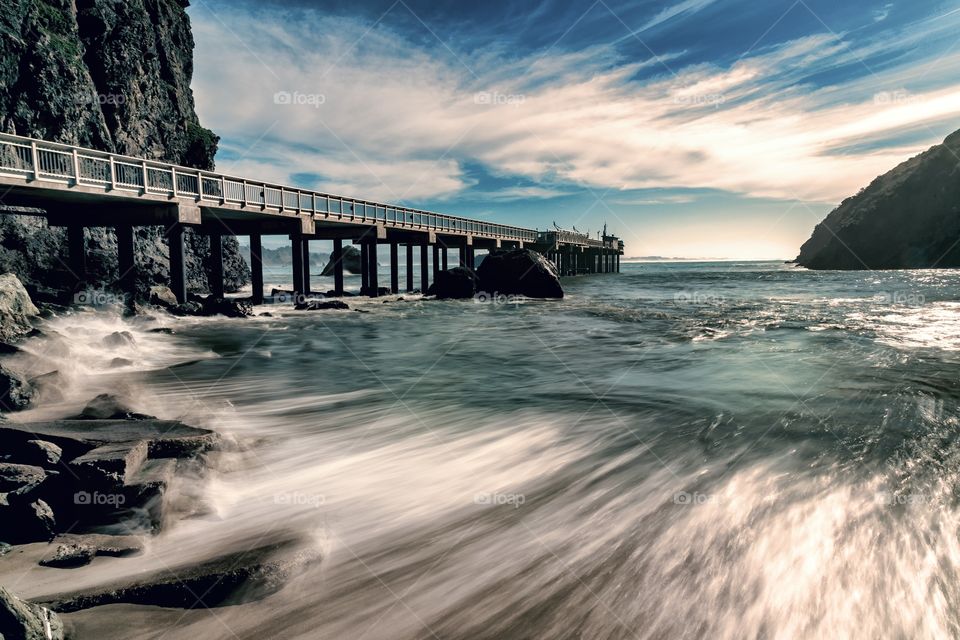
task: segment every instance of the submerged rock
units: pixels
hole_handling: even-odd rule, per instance
[[[21,600],[4,588],[0,586],[0,637],[9,640],[63,640],[64,636],[63,624],[58,615],[46,608]]]
[[[337,300],[309,300],[296,304],[295,309],[300,310],[314,311],[319,310],[328,310],[332,309],[337,310],[348,310],[350,307],[344,302]]]
[[[353,245],[345,245],[342,251],[342,261],[345,273],[358,274],[362,272],[361,257],[361,251]],[[332,260],[323,267],[321,275],[326,276],[334,276],[335,264]]]
[[[30,385],[33,387],[35,395],[34,402],[41,404],[59,402],[65,398],[62,390],[66,382],[63,375],[57,369],[44,374],[39,375],[29,380]]]
[[[556,267],[542,255],[529,249],[495,249],[490,251],[477,270],[477,274],[480,280],[480,289],[490,295],[521,295],[533,298],[562,298],[564,294]]]
[[[116,396],[111,394],[100,394],[91,400],[78,415],[70,419],[77,420],[153,420],[154,416],[139,413],[134,411]]]
[[[137,555],[143,552],[144,546],[142,538],[135,536],[118,536],[98,534],[77,535],[67,534],[56,538],[53,542],[58,544],[53,555],[40,560],[39,564],[46,567],[61,568],[72,568],[87,565],[96,557],[100,556],[119,557],[127,557]]]
[[[427,294],[434,295],[439,299],[464,299],[473,298],[477,292],[478,280],[476,273],[465,267],[458,267],[439,271],[435,281],[429,288]]]
[[[24,377],[0,364],[0,410],[7,411],[19,411],[27,408],[31,403],[36,393]]]
[[[209,296],[201,301],[202,314],[207,316],[218,315],[222,315],[232,318],[239,318],[248,317],[253,314],[253,309],[251,303],[245,300],[231,300]]]
[[[20,280],[12,273],[0,274],[0,340],[7,341],[21,337],[32,331],[31,319],[39,315],[39,311],[32,301]]]
[[[126,603],[190,609],[224,606],[257,600],[277,591],[291,578],[319,563],[322,557],[320,551],[312,548],[296,550],[290,541],[259,545],[254,548],[231,552],[195,565],[183,565],[163,569],[151,574],[124,579],[115,583],[44,597],[43,602],[57,611],[66,613],[113,603]]]
[[[105,337],[102,342],[105,346],[114,348],[126,346],[134,346],[136,342],[132,334],[128,331],[116,331]]]
[[[52,468],[58,465],[62,457],[62,449],[55,444],[41,440],[29,440],[16,458],[27,464],[35,465],[46,468]]]

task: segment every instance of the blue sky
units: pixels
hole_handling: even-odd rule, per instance
[[[960,128],[960,0],[669,0],[570,2],[327,2],[322,9],[305,0],[194,0],[190,9],[196,42],[194,89],[202,122],[222,136],[217,168],[233,174],[538,228],[557,224],[595,232],[605,224],[625,239],[628,255],[791,259],[819,219],[875,177]]]

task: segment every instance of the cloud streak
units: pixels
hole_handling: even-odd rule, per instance
[[[767,46],[737,61],[690,65],[648,78],[655,58],[626,59],[613,44],[578,50],[504,57],[495,45],[486,52],[459,51],[425,31],[414,37],[381,24],[275,8],[267,12],[192,10],[198,45],[195,89],[202,120],[223,136],[226,150],[242,158],[229,171],[288,182],[293,174],[308,173],[318,178],[302,186],[392,201],[413,202],[444,200],[469,194],[503,200],[553,198],[578,188],[620,191],[651,189],[714,189],[756,198],[835,202],[935,140],[874,147],[840,155],[838,148],[856,149],[857,141],[960,116],[960,91],[951,81],[960,69],[960,53],[947,53],[909,93],[912,65],[887,63],[875,69],[865,63],[890,44],[877,39],[853,43],[826,30]],[[638,30],[651,29],[704,9],[714,0],[688,0],[663,9]],[[463,168],[467,163],[482,165],[489,174],[518,182],[497,192],[479,183]],[[903,33],[902,46],[956,27],[955,19],[925,25],[926,32]],[[859,68],[835,82],[819,82],[816,76],[843,68]],[[316,97],[299,103],[278,103],[277,94]],[[245,46],[224,47],[243,32]],[[680,52],[665,51],[661,58],[679,59]],[[246,147],[268,130],[253,152]]]

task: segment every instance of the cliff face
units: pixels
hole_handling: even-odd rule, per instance
[[[960,140],[960,130],[950,135],[944,142],[907,161],[875,180],[858,194],[846,200],[816,227],[810,239],[801,247],[797,262],[802,266],[814,269],[872,269],[960,267]]]
[[[198,123],[191,89],[193,42],[185,0],[0,0],[0,128],[6,132],[209,169],[213,169],[218,137]],[[48,228],[40,219],[0,215],[0,270],[14,270],[28,285],[54,287],[70,281],[62,260],[66,253],[64,230]],[[138,228],[136,253],[139,287],[168,282],[167,249],[160,227]],[[111,229],[87,229],[88,259],[91,285],[113,286],[117,277],[116,239]],[[207,286],[209,244],[205,238],[187,233],[189,287],[204,290]],[[233,291],[250,279],[234,238],[224,238],[226,288]]]

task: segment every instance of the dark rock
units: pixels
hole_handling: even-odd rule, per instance
[[[218,315],[222,315],[233,318],[241,318],[251,316],[253,312],[252,306],[249,302],[241,300],[231,300],[210,296],[205,298],[202,304],[202,313],[207,316]]]
[[[20,447],[25,441],[41,438],[62,448],[65,460],[72,460],[98,447],[110,444],[148,442],[148,453],[150,458],[189,457],[200,454],[214,447],[220,440],[213,431],[189,426],[177,421],[159,420],[111,420],[63,420],[44,422],[18,423],[6,423],[0,426],[0,441],[13,447]]]
[[[815,228],[811,237],[802,246],[796,261],[799,265],[812,269],[843,269],[960,268],[960,246],[956,241],[960,234],[960,183],[957,177],[957,156],[960,152],[960,130],[945,138],[944,142],[905,162],[875,180],[856,195],[845,200]]]
[[[171,335],[175,334],[175,332],[172,328],[166,327],[159,327],[157,328],[153,328],[148,332],[153,333]]]
[[[9,640],[64,640],[64,628],[62,622],[57,614],[43,607],[21,600],[4,588],[0,586],[0,637]]]
[[[144,547],[143,541],[141,537],[125,535],[121,536],[95,534],[65,534],[56,538],[53,542],[58,544],[52,556],[46,557],[39,562],[40,566],[59,568],[71,568],[88,565],[95,557],[103,556],[116,557],[128,557],[142,554]]]
[[[41,440],[30,440],[25,443],[24,447],[18,454],[18,459],[22,460],[24,463],[46,468],[52,468],[58,465],[62,457],[62,449],[55,444]]]
[[[64,376],[57,370],[55,370],[32,378],[28,381],[34,392],[34,403],[39,404],[60,402],[65,398],[62,390],[65,385],[65,381]]]
[[[473,298],[477,291],[478,279],[475,273],[466,267],[456,267],[452,269],[438,271],[435,282],[428,288],[428,295],[434,295],[439,299],[464,299]]]
[[[0,410],[9,411],[17,411],[25,409],[30,405],[34,397],[34,390],[24,377],[0,364]]]
[[[181,565],[163,569],[149,575],[140,575],[107,585],[42,597],[42,602],[54,610],[65,613],[113,603],[126,603],[190,609],[216,607],[254,601],[277,591],[291,578],[322,561],[320,552],[314,549],[291,550],[293,543],[285,541],[259,545],[251,549],[226,553],[214,559],[194,565]]]
[[[18,338],[27,334],[32,328],[31,319],[39,315],[39,311],[32,301],[26,290],[15,274],[11,273],[5,273],[0,276],[0,340],[9,340]]]
[[[0,558],[10,553],[13,549],[12,545],[0,541]]]
[[[340,310],[348,310],[350,307],[344,302],[337,300],[308,300],[296,305],[295,309],[312,311],[333,309]]]
[[[161,285],[151,287],[149,294],[149,303],[166,308],[176,307],[179,303],[174,293],[169,287]]]
[[[102,342],[105,346],[113,348],[135,345],[135,340],[132,334],[128,331],[117,331],[105,337]]]
[[[120,368],[130,366],[135,363],[131,360],[126,358],[118,357],[111,360],[110,365],[111,368]]]
[[[4,463],[0,463],[0,493],[7,493],[28,485],[36,484],[43,481],[47,475],[46,471],[42,467],[26,464]]]
[[[9,496],[5,496],[0,503],[0,539],[13,544],[23,544],[52,539],[56,529],[56,522],[53,511],[45,501],[39,500],[26,504],[9,502]]]
[[[19,353],[22,351],[20,347],[4,342],[0,342],[0,355],[11,355]]]
[[[152,420],[156,417],[135,412],[118,398],[111,394],[100,394],[90,401],[84,408],[80,414],[69,419],[78,420]]]
[[[201,303],[191,301],[183,303],[171,308],[169,311],[174,315],[181,316],[190,316],[203,315],[203,308]]]
[[[342,261],[345,273],[358,274],[362,272],[361,257],[361,251],[353,245],[345,245],[342,251]],[[334,275],[335,265],[333,261],[326,263],[323,269],[321,275],[326,276],[330,276]]]
[[[83,566],[88,564],[92,561],[96,554],[95,548],[82,544],[62,544],[57,547],[53,556],[43,559],[38,563],[42,566],[56,568],[73,568]]]
[[[477,274],[480,280],[480,290],[488,295],[521,295],[533,298],[562,298],[564,294],[559,279],[559,275],[554,265],[539,253],[528,249],[495,249],[490,251],[478,269]]]

